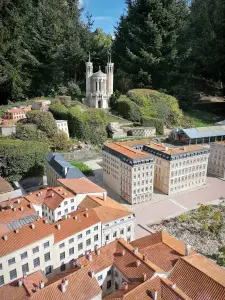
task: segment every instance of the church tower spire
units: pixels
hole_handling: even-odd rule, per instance
[[[91,77],[93,73],[93,63],[91,61],[91,56],[89,51],[88,63],[87,61],[86,64],[86,98],[88,98],[90,96],[91,92]]]
[[[107,81],[107,92],[109,96],[110,97],[113,93],[113,84],[114,68],[114,63],[111,62],[111,53],[109,53],[108,56],[108,62],[106,67]]]

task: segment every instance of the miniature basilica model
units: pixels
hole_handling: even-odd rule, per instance
[[[110,96],[113,94],[113,75],[114,63],[111,62],[111,54],[109,57],[107,65],[105,69],[106,73],[103,73],[99,66],[99,71],[95,73],[93,73],[93,64],[90,59],[90,54],[89,56],[89,60],[86,64],[86,93],[85,104],[91,107],[98,108],[102,108],[107,109],[109,105],[108,104]]]

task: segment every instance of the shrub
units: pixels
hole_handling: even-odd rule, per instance
[[[32,140],[37,141],[44,142],[48,143],[49,141],[45,132],[39,130],[35,124],[22,124],[18,123],[16,127],[16,132],[15,136],[16,138],[21,140],[32,141]]]
[[[45,156],[50,152],[49,146],[45,143],[38,142],[34,141],[25,141],[13,139],[2,138],[0,145],[0,164],[1,166],[0,171],[0,175],[10,181],[20,180],[22,178],[35,173],[35,176],[44,174]]]
[[[164,128],[163,121],[159,119],[155,118],[147,117],[142,117],[142,120],[141,121],[143,126],[146,127],[155,127],[156,129],[156,133],[159,135],[163,135],[164,133]]]
[[[118,100],[118,107],[117,109],[119,114],[126,119],[136,122],[140,122],[141,118],[141,112],[138,105],[125,96],[121,96]]]
[[[84,113],[86,121],[86,134],[85,138],[93,144],[97,145],[102,144],[105,140],[107,136],[106,130],[105,128],[104,121],[101,116],[100,113],[92,110],[89,110],[85,112]]]
[[[70,164],[76,167],[86,176],[92,176],[93,174],[92,168],[91,170],[88,166],[81,162],[71,161]]]
[[[50,105],[49,110],[53,115],[56,118],[54,119],[63,120],[67,120],[68,118],[67,113],[68,115],[68,110],[63,104],[59,103],[55,103],[55,104]]]
[[[68,121],[69,131],[72,137],[84,140],[87,134],[86,135],[87,129],[87,123],[85,122],[85,118],[84,114],[80,109],[79,107],[72,107],[68,112]]]
[[[109,100],[110,106],[112,109],[117,109],[118,103],[118,99],[119,99],[121,95],[119,91],[117,89],[111,96]]]

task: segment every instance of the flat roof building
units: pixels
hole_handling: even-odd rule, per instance
[[[215,142],[210,144],[210,152],[208,168],[208,173],[215,176],[220,178],[225,179],[225,141],[220,141],[222,142]]]

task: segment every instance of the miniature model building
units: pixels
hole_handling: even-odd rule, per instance
[[[110,96],[113,94],[113,73],[114,65],[111,61],[111,56],[110,54],[109,59],[105,70],[106,72],[107,73],[103,73],[99,66],[99,71],[95,73],[93,73],[93,64],[90,60],[90,54],[89,56],[89,60],[86,64],[86,93],[85,104],[91,107],[98,108],[108,108],[108,104]]]

